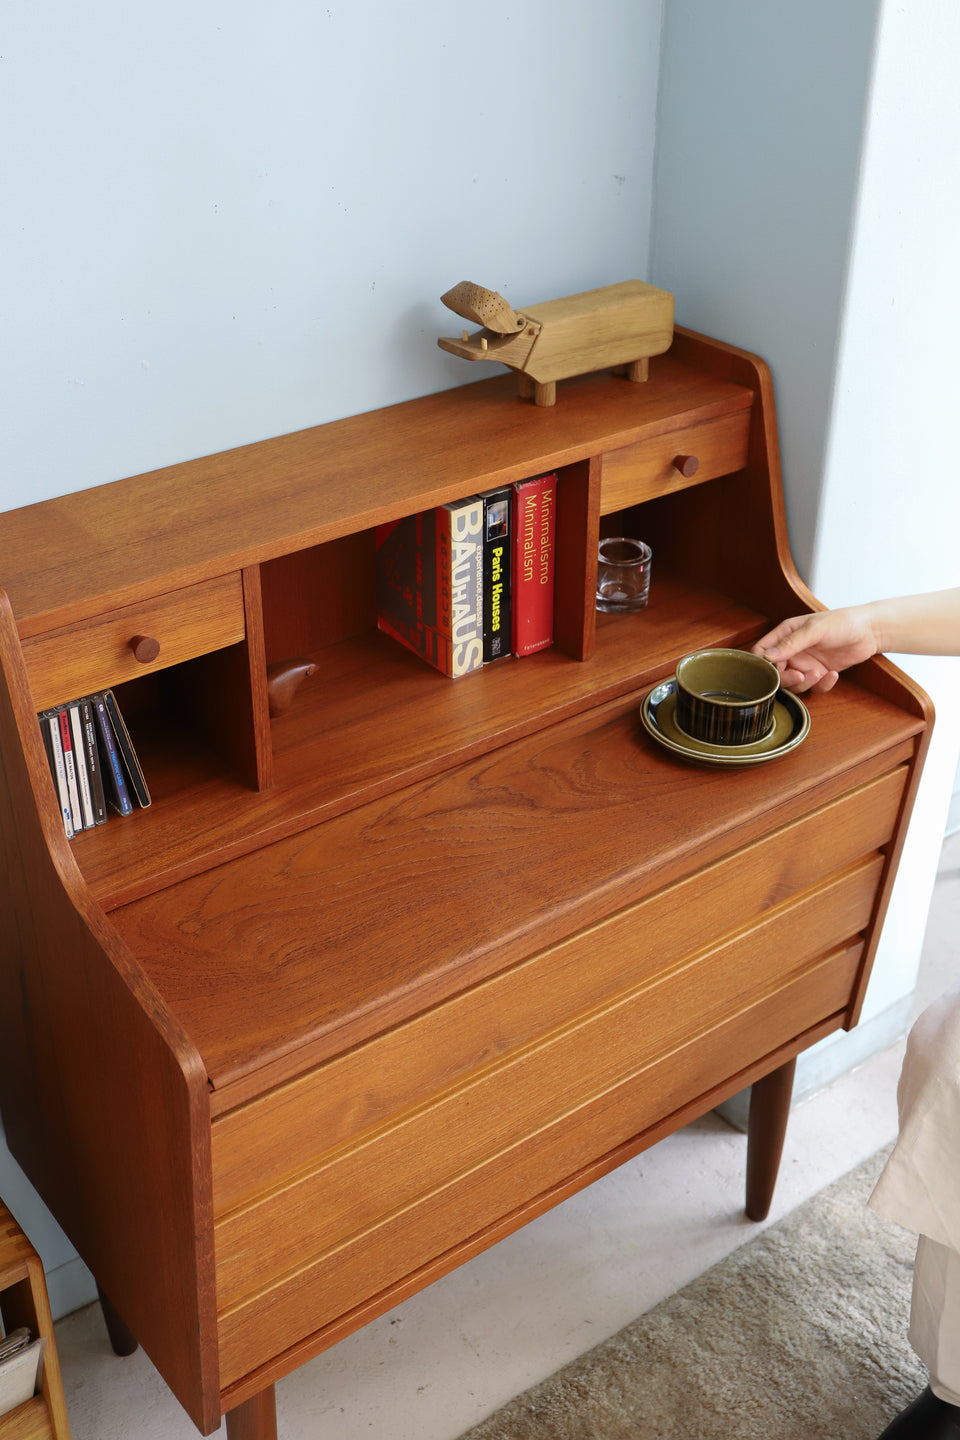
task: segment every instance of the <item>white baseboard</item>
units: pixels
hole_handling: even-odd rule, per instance
[[[903,1038],[908,1031],[913,997],[907,995],[883,1012],[849,1032],[839,1031],[798,1056],[792,1106],[823,1089],[876,1054]],[[717,1112],[735,1128],[746,1133],[749,1111],[750,1091],[749,1087],[717,1107]]]
[[[77,1256],[46,1272],[46,1281],[52,1317],[55,1321],[97,1299],[96,1283],[92,1274],[79,1257]]]

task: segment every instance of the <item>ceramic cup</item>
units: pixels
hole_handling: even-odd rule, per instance
[[[625,537],[611,537],[599,542],[596,596],[596,609],[606,612],[620,613],[638,610],[646,606],[649,594],[652,554],[650,547],[642,541]]]
[[[747,745],[762,739],[772,725],[774,701],[780,682],[779,672],[772,662],[751,653],[734,649],[717,648],[697,651],[684,657],[677,667],[676,721],[682,730],[695,739],[715,745]]]

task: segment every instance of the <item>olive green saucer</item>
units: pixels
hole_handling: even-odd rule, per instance
[[[660,745],[683,758],[697,763],[722,767],[733,767],[759,764],[781,757],[798,746],[810,731],[810,715],[802,701],[789,691],[780,690],[775,701],[772,727],[764,737],[750,744],[734,746],[719,745],[700,741],[686,734],[676,722],[676,679],[672,678],[655,686],[644,698],[641,708],[641,720],[646,730]]]

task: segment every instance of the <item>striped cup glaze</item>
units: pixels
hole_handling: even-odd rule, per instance
[[[780,683],[780,674],[773,663],[757,655],[735,649],[716,648],[697,651],[685,656],[677,666],[676,722],[685,733],[702,742],[719,745],[747,745],[762,739],[772,724],[774,702]]]

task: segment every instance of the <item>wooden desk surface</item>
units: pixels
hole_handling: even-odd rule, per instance
[[[564,723],[114,911],[111,918],[199,1049],[215,1089],[261,1075],[271,1083],[351,1046],[620,908],[889,767],[891,750],[908,745],[923,723],[849,681],[811,700],[812,732],[795,752],[769,764],[731,772],[688,765],[659,749],[640,727],[637,695]]]

